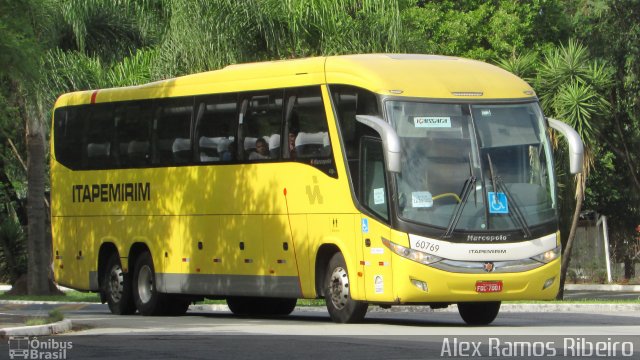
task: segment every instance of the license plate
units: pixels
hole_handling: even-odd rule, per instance
[[[502,281],[477,281],[476,284],[476,292],[481,293],[501,292],[503,287],[503,285]]]

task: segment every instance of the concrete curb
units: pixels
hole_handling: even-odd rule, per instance
[[[607,313],[640,312],[640,304],[578,304],[574,303],[568,304],[502,304],[499,312],[525,312],[542,313],[561,312],[565,313],[569,312],[578,313]],[[458,312],[457,307],[455,304],[443,309],[432,309],[428,306],[404,305],[399,305],[386,309],[373,305],[370,306],[368,311],[372,313],[418,312]],[[220,304],[213,304],[209,305],[203,304],[191,305],[189,311],[204,311],[221,312],[230,311],[228,306]],[[327,312],[326,307],[322,306],[297,306],[294,311],[298,311]]]
[[[0,329],[0,337],[13,336],[43,336],[57,334],[69,331],[72,327],[72,323],[71,320],[66,319],[59,322],[49,324],[33,326],[25,326],[15,327]]]
[[[10,285],[3,284],[1,285],[0,286],[0,291],[7,291],[11,290],[12,286]],[[58,288],[59,290],[64,292],[69,291],[73,290],[72,289],[60,286],[58,286]]]
[[[576,291],[604,291],[627,292],[640,292],[640,285],[629,285],[607,284],[565,284],[565,290]]]

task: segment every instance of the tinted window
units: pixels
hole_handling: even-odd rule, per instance
[[[243,135],[241,139],[242,143],[243,158],[250,161],[263,160],[271,160],[280,158],[281,131],[282,127],[283,111],[283,92],[281,90],[259,93],[253,93],[245,97],[246,110],[243,117],[242,130]]]
[[[196,99],[196,112],[197,132],[196,136],[197,160],[204,163],[211,162],[226,162],[235,160],[237,147],[235,143],[236,130],[238,121],[237,110],[237,94],[225,94],[223,95],[213,95]]]
[[[379,108],[376,96],[372,92],[351,86],[334,85],[330,88],[334,107],[338,121],[347,161],[355,193],[358,194],[359,180],[359,153],[360,139],[366,135],[379,138],[379,135],[372,129],[356,121],[355,115],[369,115],[380,116]]]
[[[118,152],[119,163],[121,167],[141,167],[149,165],[151,161],[151,129],[153,114],[151,101],[138,101],[140,102],[124,103],[117,107],[116,114],[116,140],[117,146],[114,150]]]
[[[384,164],[383,146],[381,140],[369,137],[366,137],[361,140],[361,150],[362,157],[360,173],[361,184],[360,185],[360,192],[358,196],[360,203],[366,207],[375,214],[379,216],[383,219],[388,220],[388,208],[386,178]]]
[[[189,163],[193,161],[193,148],[191,138],[191,121],[193,110],[193,98],[188,98],[159,100],[154,121],[155,152],[153,162],[160,165],[172,165]]]
[[[316,167],[331,176],[337,176],[334,163],[325,110],[320,88],[315,86],[306,88],[287,90],[287,109],[290,109],[287,123],[285,128],[286,138],[285,158],[289,158],[297,161],[304,162]]]
[[[55,138],[54,145],[55,156],[57,161],[67,167],[73,169],[79,169],[82,162],[82,155],[84,151],[82,137],[83,139],[84,122],[77,107],[68,107],[66,108],[59,108],[55,110],[54,117],[54,134]]]
[[[89,116],[85,121],[85,133],[83,141],[85,151],[83,152],[82,167],[86,169],[102,169],[109,168],[114,166],[116,157],[113,140],[115,133],[115,121],[113,107],[111,104],[98,104],[89,106]]]

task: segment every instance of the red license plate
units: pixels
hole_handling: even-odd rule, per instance
[[[476,292],[481,293],[501,292],[503,287],[503,285],[502,281],[477,281],[476,284]]]

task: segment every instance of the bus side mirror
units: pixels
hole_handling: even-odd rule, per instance
[[[574,174],[581,173],[583,169],[583,152],[584,154],[583,144],[579,135],[571,126],[561,121],[550,118],[548,118],[549,126],[554,129],[560,132],[567,140],[569,147],[570,173]]]
[[[361,123],[375,130],[381,137],[384,149],[386,166],[388,171],[399,173],[401,170],[401,150],[400,141],[398,136],[394,129],[386,122],[379,117],[367,115],[356,115],[356,120]]]

